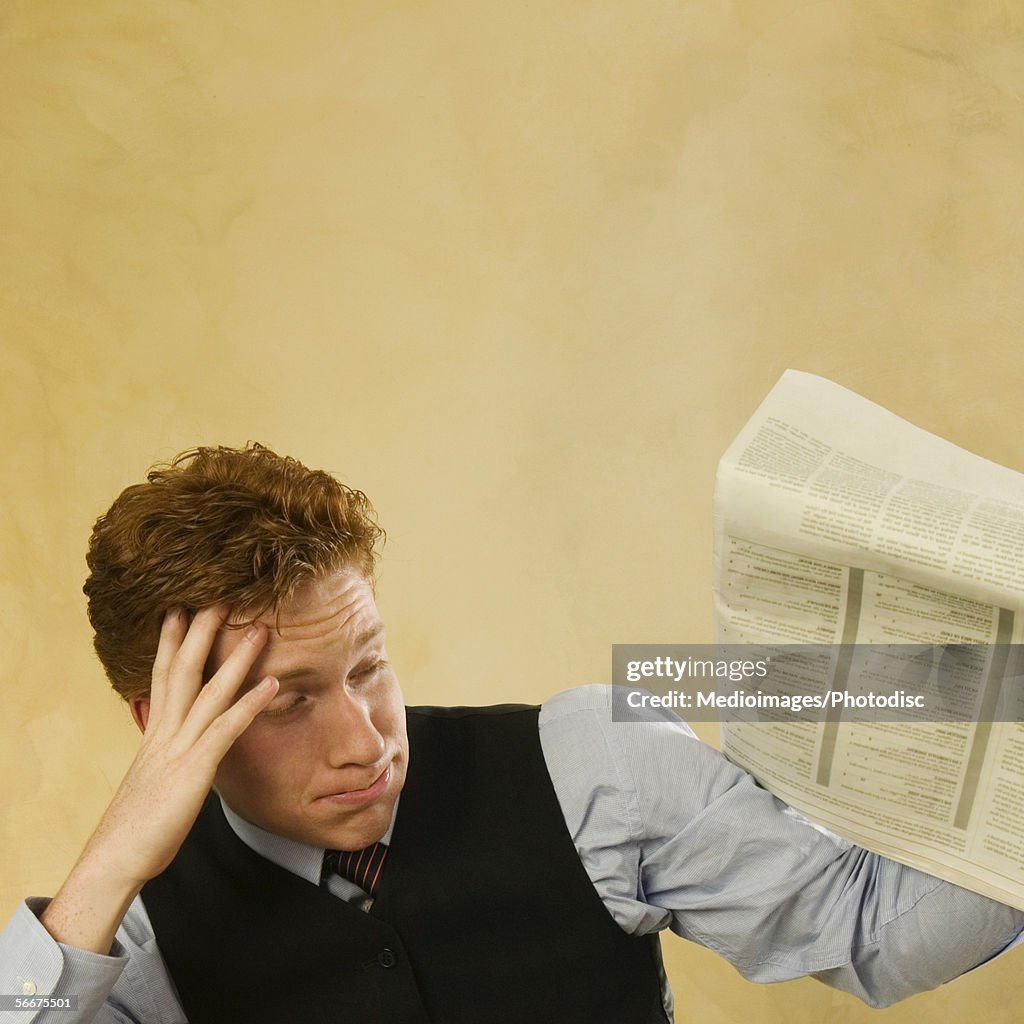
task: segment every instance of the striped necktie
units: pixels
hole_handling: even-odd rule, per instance
[[[351,851],[325,851],[321,877],[321,881],[333,872],[355,883],[368,894],[372,895],[388,850],[386,843],[378,842],[361,850]]]

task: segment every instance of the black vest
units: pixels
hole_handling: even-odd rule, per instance
[[[234,835],[212,793],[171,867],[144,887],[142,895],[163,955],[191,1024],[368,1024],[572,1024],[664,1024],[655,936],[631,937],[619,928],[600,900],[572,844],[545,765],[537,731],[537,709],[510,705],[493,708],[409,709],[410,766],[377,898],[367,914],[257,855]]]

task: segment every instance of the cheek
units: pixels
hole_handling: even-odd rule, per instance
[[[251,731],[239,737],[222,760],[217,773],[218,783],[244,788],[250,791],[272,791],[293,781],[294,767],[289,758],[289,752],[294,758],[295,746],[276,741],[275,737]]]
[[[406,712],[401,692],[396,686],[387,703],[386,716],[387,716],[386,731],[389,736],[393,737],[402,752],[407,755],[408,751]]]

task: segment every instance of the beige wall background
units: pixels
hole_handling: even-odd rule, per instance
[[[787,365],[824,374],[984,456],[1024,471],[1019,415],[1024,278],[1024,14],[1019,4],[983,0],[670,2],[301,0],[293,4],[7,0],[0,16],[0,274],[4,435],[2,797],[1,913],[24,895],[55,890],[131,759],[137,736],[94,662],[81,592],[84,546],[94,518],[153,462],[198,443],[264,441],[367,490],[390,533],[379,591],[409,702],[538,701],[566,686],[607,679],[612,642],[699,642],[710,638],[710,506],[715,464],[731,438]],[[1018,954],[881,1016],[809,980],[755,987],[707,952],[669,938],[665,950],[682,1022],[1011,1022],[1024,996]]]

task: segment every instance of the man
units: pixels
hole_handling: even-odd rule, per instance
[[[78,1011],[10,1012],[9,1020],[181,1023],[246,1021],[647,1022],[671,1019],[671,1000],[662,983],[656,933],[666,927],[717,950],[755,981],[810,974],[880,1005],[943,982],[999,953],[1020,935],[1024,914],[852,847],[789,811],[676,722],[611,723],[609,690],[595,686],[558,695],[540,708],[404,709],[371,585],[380,531],[364,495],[255,444],[189,452],[122,494],[93,530],[86,587],[98,656],[143,733],[139,753],[75,866],[54,899],[25,901],[0,940],[0,992],[76,997]]]

